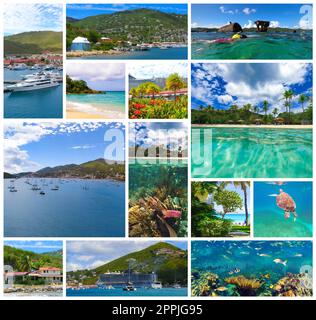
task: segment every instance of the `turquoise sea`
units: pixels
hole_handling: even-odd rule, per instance
[[[154,296],[158,297],[171,296],[187,296],[188,293],[187,288],[167,288],[157,289],[137,288],[137,290],[132,292],[123,291],[123,288],[117,288],[109,290],[110,289],[96,288],[89,288],[85,289],[78,289],[80,290],[67,289],[67,296],[88,296],[92,297],[101,296],[121,296],[125,297],[146,296]]]
[[[288,129],[278,128],[274,129],[260,128],[236,128],[232,127],[218,128],[212,127],[208,128],[204,127],[198,128],[193,126],[192,131],[192,159],[191,166],[192,177],[197,178],[312,178],[312,129]]]
[[[63,114],[62,100],[63,92],[63,85],[61,84],[56,87],[26,92],[12,92],[4,93],[4,118],[62,118]],[[21,80],[22,76],[36,72],[35,70],[12,70],[4,69],[4,80]]]
[[[107,119],[119,119],[125,117],[125,91],[108,91],[103,94],[66,94],[67,108],[71,108],[72,111],[83,112],[98,115]]]
[[[275,296],[291,297],[298,296],[312,296],[312,282],[313,278],[312,269],[313,264],[312,253],[312,241],[192,241],[191,252],[191,287],[193,296],[262,296],[266,297]]]
[[[29,182],[33,184],[37,184],[46,194],[41,196],[40,191],[35,191],[31,190],[32,186],[26,183],[26,179],[20,178],[13,183],[18,192],[10,192],[9,188],[12,184],[9,179],[5,179],[4,184],[4,233],[6,237],[117,237],[125,235],[125,183],[111,180],[51,179],[31,179]],[[59,190],[55,191],[51,190],[55,185],[59,185]]]
[[[254,182],[254,235],[258,237],[313,237],[313,228],[312,219],[313,213],[312,196],[313,192],[312,187],[312,182],[289,182],[287,181],[282,183],[282,185],[274,182]],[[284,219],[284,211],[276,205],[276,197],[279,193],[281,189],[292,197],[296,204],[296,212],[298,216],[295,222],[294,217],[292,213],[289,219]]]
[[[227,43],[210,43],[210,41],[222,38],[230,38],[234,33],[206,32],[192,32],[192,59],[285,59],[312,59],[312,31],[302,31],[298,30],[296,33],[286,32],[276,32],[270,31],[266,33],[260,33],[252,32],[250,33],[244,32],[249,38]]]
[[[243,224],[245,221],[245,214],[241,213],[229,213],[225,215],[225,219],[227,219],[232,220],[234,224]],[[250,219],[250,214],[249,216],[249,221]],[[221,217],[219,214],[218,217]]]
[[[184,60],[188,58],[188,52],[187,54],[188,48],[186,47],[177,47],[175,48],[169,48],[163,50],[159,48],[152,48],[147,51],[140,51],[128,52],[117,55],[91,56],[76,58],[75,59],[108,59],[112,60],[123,59],[144,59],[142,60],[165,59],[172,60],[176,59],[180,59]],[[69,59],[74,59],[73,57]]]

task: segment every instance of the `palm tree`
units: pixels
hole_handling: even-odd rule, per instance
[[[253,112],[257,114],[259,113],[259,107],[258,106],[254,106],[253,108]]]
[[[17,265],[18,263],[18,270],[22,272],[30,272],[32,269],[32,263],[29,256],[27,255],[22,255],[19,259]]]
[[[252,109],[252,108],[251,104],[247,103],[249,104],[245,104],[243,107],[243,111],[248,112]]]
[[[155,94],[159,94],[161,90],[159,86],[153,83],[149,83],[147,86],[146,91],[147,94],[152,96],[153,100],[155,98]]]
[[[129,93],[132,98],[136,98],[137,96],[137,89],[135,88],[131,88],[129,92]]]
[[[274,117],[275,118],[276,118],[279,112],[278,108],[274,108],[274,111],[273,109],[272,113]]]
[[[231,183],[237,188],[239,187],[243,191],[244,197],[245,216],[246,216],[245,220],[247,227],[249,224],[249,215],[247,202],[248,200],[247,191],[250,187],[250,182],[248,181],[233,181],[235,182],[222,182],[220,183],[220,187],[223,188],[230,184]]]
[[[166,80],[166,89],[174,92],[174,96],[176,97],[177,91],[181,89],[186,87],[186,85],[185,81],[181,78],[179,74],[175,73],[174,73],[170,75],[169,76]]]
[[[264,99],[262,108],[265,114],[265,116],[267,116],[267,112],[269,108],[269,104],[267,100],[265,100]]]
[[[298,100],[301,105],[303,112],[305,112],[304,105],[309,99],[308,96],[304,95],[306,94],[302,94],[300,95]]]
[[[145,83],[143,83],[139,85],[136,90],[137,90],[137,96],[139,96],[141,98],[146,94],[147,86],[149,84]]]
[[[283,94],[283,98],[285,101],[284,105],[285,105],[288,111],[288,121],[290,124],[290,120],[291,102],[293,98],[294,94],[292,90],[290,89],[288,90],[286,90]]]

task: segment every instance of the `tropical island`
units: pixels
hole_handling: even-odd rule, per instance
[[[181,14],[176,11],[172,12],[161,11],[154,6],[146,7],[142,7],[118,10],[118,12],[112,13],[113,11],[107,8],[112,5],[103,5],[105,13],[107,10],[109,13],[95,15],[92,7],[91,13],[87,9],[84,18],[79,18],[69,4],[67,7],[67,34],[66,38],[67,52],[67,57],[81,57],[97,55],[113,55],[136,51],[147,51],[153,48],[161,48],[166,49],[187,46],[187,14]]]
[[[14,241],[6,241],[4,247],[4,294],[25,295],[62,295],[63,289],[63,257],[62,242],[53,242],[54,246],[51,247],[53,248],[60,245],[60,249],[52,249],[49,251],[43,251],[48,249],[37,247],[36,242],[30,241],[21,243]],[[47,246],[52,245],[52,242],[44,242],[42,246]],[[35,247],[36,252],[30,250],[31,247]]]
[[[72,291],[74,290],[99,288],[116,290],[120,289],[120,295],[122,295],[124,287],[128,282],[139,290],[143,289],[147,286],[147,290],[153,289],[155,284],[161,283],[161,290],[168,287],[172,287],[176,284],[179,287],[187,287],[187,261],[188,255],[187,250],[180,249],[175,242],[173,244],[165,242],[158,242],[142,249],[127,254],[100,265],[98,267],[79,270],[72,270],[67,272],[67,295],[71,295]],[[69,263],[76,259],[80,262],[80,257],[73,253],[70,247],[70,256]],[[128,241],[120,243],[121,249],[129,245]],[[109,246],[112,242],[104,241],[104,246]],[[104,255],[103,259],[107,262],[108,256]],[[81,295],[85,295],[85,290],[82,290]]]
[[[39,170],[35,172],[24,172],[11,174],[11,173],[4,172],[4,178],[7,179],[30,178],[47,178],[70,179],[110,179],[120,181],[125,181],[125,165],[123,161],[114,161],[106,160],[101,158],[80,164],[70,164],[61,166],[51,167],[46,167]]]
[[[74,80],[68,75],[66,75],[66,94],[103,94],[106,92],[92,89],[88,86],[86,81],[82,80]]]
[[[250,235],[250,230],[249,198],[250,182],[192,182],[191,187],[192,202],[191,203],[192,225],[192,236],[197,237],[241,237]]]
[[[187,79],[177,72],[170,72],[169,70],[175,69],[177,67],[171,64],[165,66],[166,70],[161,70],[161,65],[152,64],[147,66],[142,66],[141,71],[135,70],[129,74],[129,117],[132,119],[180,119],[187,118],[187,108],[188,104],[187,89]],[[150,70],[156,70],[151,73],[157,72],[160,76],[153,74],[151,79],[148,79],[147,69]],[[177,68],[181,69],[181,74],[186,74],[187,69],[180,64]],[[138,76],[136,77],[132,75],[135,72]],[[142,76],[142,72],[145,74]]]

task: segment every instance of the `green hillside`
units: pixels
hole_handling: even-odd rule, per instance
[[[52,167],[46,167],[37,171],[33,173],[27,173],[24,175],[19,174],[13,175],[16,177],[28,176],[44,178],[84,178],[101,179],[112,178],[118,180],[125,180],[125,166],[124,162],[107,163],[101,158],[78,165],[74,164]],[[11,178],[14,176],[9,173],[4,172],[4,178]]]
[[[187,252],[165,242],[160,242],[145,249],[135,252],[129,254],[112,261],[92,270],[85,270],[67,273],[70,275],[78,279],[83,275],[89,276],[84,281],[85,284],[92,284],[96,282],[100,274],[108,272],[119,271],[124,271],[128,270],[128,259],[135,259],[135,261],[131,267],[133,272],[149,273],[154,271],[158,274],[158,278],[164,285],[168,284],[172,284],[176,281],[184,285],[187,283]]]
[[[67,48],[76,36],[86,36],[93,43],[97,42],[102,36],[109,37],[115,40],[130,41],[136,43],[161,41],[170,41],[183,42],[187,40],[187,15],[174,14],[170,13],[165,13],[160,11],[147,9],[138,9],[134,10],[129,10],[118,12],[111,14],[103,14],[89,17],[79,20],[75,20],[69,16],[67,19]]]
[[[4,264],[12,266],[15,271],[21,271],[28,272],[32,269],[37,269],[41,267],[53,267],[62,268],[62,251],[60,250],[41,254],[35,253],[31,251],[27,251],[6,245],[4,247]]]
[[[39,54],[46,50],[50,51],[54,53],[62,53],[62,32],[46,31],[36,31],[32,32],[26,32],[8,36],[4,38],[4,55],[13,54]]]

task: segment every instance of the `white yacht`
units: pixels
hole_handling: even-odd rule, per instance
[[[162,289],[162,283],[160,282],[156,282],[158,281],[154,282],[151,284],[152,289]]]
[[[42,77],[30,77],[24,80],[13,85],[7,86],[6,88],[10,91],[17,92],[30,91],[48,88],[55,87],[59,85],[59,83],[45,76],[40,76]]]

